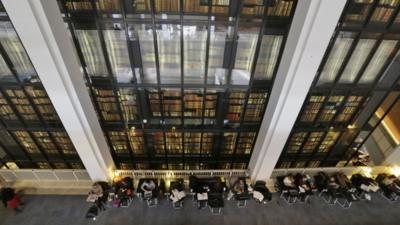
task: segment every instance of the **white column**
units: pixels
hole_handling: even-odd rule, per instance
[[[107,144],[103,134],[92,103],[84,81],[84,76],[81,71],[79,62],[69,33],[64,23],[56,1],[54,0],[2,0],[5,8],[49,96],[86,169],[93,181],[111,179],[114,164]]]
[[[299,0],[297,6],[293,20],[288,36],[285,48],[277,73],[269,101],[250,162],[249,167],[251,178],[259,180],[268,180],[278,160],[304,101],[330,40],[345,4],[347,0]]]

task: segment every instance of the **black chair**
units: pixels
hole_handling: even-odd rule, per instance
[[[267,189],[266,182],[264,181],[256,181],[254,185],[254,186],[253,190],[258,192],[262,194],[263,195],[263,199],[262,200],[256,199],[256,202],[260,203],[264,203],[268,202],[272,200],[272,195],[268,188]]]
[[[276,178],[277,180],[276,184],[275,184],[277,189],[280,193],[280,198],[283,198],[288,204],[292,204],[296,203],[297,199],[298,199],[299,193],[298,189],[293,187],[288,187],[285,185],[284,184],[284,180],[286,176],[280,176]]]
[[[222,213],[222,209],[224,206],[223,196],[222,193],[209,193],[208,196],[208,203],[210,210],[213,215],[221,215]]]
[[[378,184],[380,189],[381,195],[390,202],[393,203],[398,201],[399,199],[400,193],[395,191],[389,186],[384,184],[384,181],[389,175],[385,173],[381,173],[380,175],[379,173],[375,180]]]
[[[148,206],[150,207],[154,207],[158,205],[158,198],[159,190],[158,179],[152,178],[143,178],[139,180],[137,191],[137,194],[139,194],[142,200],[146,200]],[[145,194],[141,188],[142,184],[148,180],[150,180],[154,182],[155,186],[154,190],[152,190],[151,195],[145,195]]]
[[[233,189],[240,181],[242,181],[244,185],[244,189],[242,193],[234,193],[234,196],[237,202],[237,206],[238,208],[242,208],[246,207],[247,201],[248,199],[249,201],[251,197],[249,192],[248,189],[248,184],[246,183],[246,179],[245,177],[241,177],[237,179],[233,185]],[[234,189],[233,192],[235,191]]]

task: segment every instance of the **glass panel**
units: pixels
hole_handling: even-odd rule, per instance
[[[368,64],[368,65],[361,78],[359,81],[360,84],[366,84],[370,83],[374,81],[385,64],[389,57],[393,51],[398,41],[392,40],[383,40],[380,45],[376,52],[375,52],[373,57]]]
[[[165,133],[166,139],[166,149],[168,154],[181,154],[183,153],[182,138],[182,134],[183,133],[174,131],[172,132],[167,132]]]
[[[237,133],[235,132],[226,132],[222,134],[221,149],[221,153],[227,155],[225,154],[232,155],[234,152],[236,143]]]
[[[2,93],[0,93],[0,115],[2,120],[5,121],[17,121],[18,119],[14,111],[10,106],[4,97]]]
[[[275,69],[279,55],[281,47],[282,42],[284,37],[275,35],[264,35],[262,39],[262,43],[260,49],[255,72],[254,79],[267,80],[271,80],[274,74]]]
[[[203,92],[202,88],[197,90],[185,90],[184,95],[184,116],[187,117],[202,117],[203,103]]]
[[[332,83],[335,79],[339,70],[340,69],[347,54],[353,42],[355,37],[355,33],[345,32],[340,32],[337,37],[335,43],[330,52],[328,58],[322,71],[319,79],[318,84],[319,85],[327,83]]]
[[[250,94],[248,100],[246,109],[244,117],[244,121],[247,122],[258,122],[262,120],[264,110],[267,98],[268,93],[264,90],[253,90]]]
[[[15,82],[16,81],[13,75],[8,66],[4,60],[3,56],[1,54],[0,56],[0,80],[7,81]]]
[[[103,30],[104,37],[106,44],[107,52],[114,76],[116,76],[117,82],[122,83],[128,83],[132,82],[133,77],[130,60],[129,59],[128,49],[125,31],[123,26],[119,23],[113,23],[113,30]]]
[[[5,91],[7,96],[9,97],[11,101],[15,106],[17,110],[23,119],[27,121],[39,121],[38,117],[35,112],[23,90],[19,89],[6,89]]]
[[[376,6],[371,18],[370,21],[375,22],[382,22],[387,23],[392,16],[393,12],[394,13],[399,2],[398,0],[379,0],[379,2],[377,6]]]
[[[121,8],[121,1],[119,0],[96,0],[96,6],[100,11],[107,12],[120,12]]]
[[[118,92],[119,99],[121,106],[121,108],[123,115],[125,121],[134,121],[138,119],[137,102],[136,95],[132,88],[120,88]]]
[[[219,85],[226,84],[227,80],[227,71],[224,67],[224,57],[226,41],[229,35],[228,30],[223,26],[218,26],[212,25],[210,28],[210,43],[209,56],[208,71],[208,75],[207,84],[214,84]]]
[[[66,3],[66,8],[71,11],[77,11],[92,10],[92,7],[91,0],[67,0]]]
[[[141,58],[143,69],[141,74],[136,73],[136,79],[138,83],[157,83],[157,76],[155,60],[154,39],[152,30],[152,26],[147,24],[142,24],[140,25],[135,25],[136,34],[140,47]]]
[[[208,12],[208,1],[210,0],[185,0],[184,3],[184,12],[189,12],[187,13],[193,12],[205,14]]]
[[[207,31],[206,27],[198,26],[183,26],[184,44],[184,83],[196,83],[203,84],[204,80],[206,51]]]
[[[340,113],[336,118],[335,121],[338,122],[344,123],[349,121],[356,112],[356,111],[358,107],[364,99],[364,97],[362,96],[349,96],[346,101],[343,109]]]
[[[374,127],[385,114],[390,107],[392,105],[399,95],[399,92],[391,92],[385,99],[381,104],[374,114],[370,119],[368,123],[371,127]]]
[[[132,6],[134,10],[134,11],[139,12],[150,12],[151,10],[150,0],[138,0],[134,1],[134,2]]]
[[[255,55],[256,48],[258,39],[259,27],[254,24],[240,24],[239,26],[237,46],[234,70],[232,71],[231,84],[236,84],[245,85],[249,83],[250,79],[250,75]]]
[[[239,123],[241,118],[241,114],[243,113],[244,104],[245,102],[246,92],[244,91],[231,91],[229,95],[229,102],[228,111],[226,115],[226,119],[229,120],[229,123]]]
[[[58,154],[57,148],[55,144],[53,142],[49,135],[49,133],[45,132],[32,132],[33,137],[35,138],[37,142],[41,147],[45,153],[51,155]]]
[[[255,138],[256,134],[255,132],[244,132],[240,134],[237,146],[236,153],[237,154],[244,154],[249,155],[251,152]]]
[[[375,39],[360,39],[348,62],[344,71],[339,80],[339,83],[353,83],[359,71],[365,62],[372,49],[373,48],[376,41]]]
[[[33,139],[31,137],[28,132],[24,131],[15,131],[13,132],[17,140],[24,148],[29,154],[40,154],[40,152],[38,147],[35,143]]]
[[[350,3],[346,11],[346,14],[343,21],[344,26],[349,26],[360,25],[364,22],[368,15],[372,6],[373,0],[350,0]]]
[[[29,86],[25,88],[25,89],[27,93],[31,98],[34,104],[38,110],[44,120],[51,122],[60,122],[57,114],[47,94],[44,89],[30,86]]]
[[[106,121],[117,121],[121,120],[121,119],[118,107],[117,99],[113,90],[107,89],[99,89],[93,88],[98,105],[99,109],[103,119]]]
[[[164,140],[164,136],[163,132],[153,132],[151,133],[146,135],[146,139],[149,146],[148,150],[149,149],[153,149],[156,156],[165,156],[164,144],[165,144]]]
[[[0,130],[0,141],[4,147],[5,148],[8,150],[9,150],[9,154],[13,156],[17,159],[27,159],[25,153],[17,143],[14,138],[10,135],[10,133],[5,130]]]
[[[180,34],[181,30],[179,25],[169,24],[161,24],[157,29],[158,47],[160,70],[160,75],[161,83],[180,83],[181,81],[180,62],[181,64],[180,53],[181,49],[180,48]]]
[[[295,132],[290,139],[289,143],[287,147],[286,152],[288,154],[293,154],[298,153],[307,135],[307,132]]]
[[[324,139],[321,143],[318,148],[318,153],[325,153],[329,151],[330,149],[334,144],[337,138],[339,137],[340,133],[341,132],[328,132],[328,133]]]
[[[131,148],[131,149],[135,155],[145,155],[144,142],[143,132],[135,130],[136,129],[131,128],[128,133],[129,134],[128,136]]]
[[[167,117],[181,117],[182,115],[182,100],[181,91],[178,89],[164,89],[162,93],[163,97],[163,106],[164,116]]]
[[[15,69],[17,73],[19,78],[21,81],[32,82],[36,79],[37,81],[37,76],[36,72],[31,63],[28,56],[25,51],[25,50],[20,41],[17,34],[12,26],[11,22],[0,22],[0,41],[3,46]]]
[[[325,133],[326,132],[311,132],[308,137],[307,140],[304,145],[302,149],[302,153],[310,153],[314,152],[315,149],[318,145],[322,139]]]
[[[215,14],[228,14],[230,0],[212,0],[212,13]]]
[[[242,15],[262,16],[264,13],[264,11],[263,0],[244,0],[244,2],[241,13],[242,13]]]
[[[314,96],[310,96],[310,97],[307,104],[304,109],[302,115],[300,119],[301,122],[314,122],[315,119],[319,111],[322,106],[325,99],[325,96],[321,96],[313,95]]]
[[[184,135],[184,144],[185,154],[200,154],[201,150],[201,135],[203,135],[199,132],[190,133],[186,132]]]
[[[155,0],[155,4],[156,12],[160,13],[161,12],[179,12],[179,0]]]
[[[333,95],[335,96],[330,96],[328,100],[324,106],[320,115],[318,119],[319,122],[329,122],[332,120],[336,113],[338,109],[342,103],[344,99],[344,96]]]
[[[268,7],[268,16],[274,16],[285,17],[289,17],[292,10],[293,4],[294,6],[294,1],[292,0],[278,0],[274,2],[276,3]]]
[[[127,138],[125,134],[125,132],[119,131],[109,131],[108,134],[109,139],[111,143],[113,150],[117,155],[120,154],[129,154],[129,151],[127,143]]]
[[[96,76],[107,77],[108,72],[107,69],[104,56],[102,50],[99,37],[97,30],[76,30],[75,32],[81,48],[85,62],[87,66],[87,71],[90,76]]]
[[[73,145],[66,132],[51,132],[52,135],[54,139],[57,144],[61,149],[64,155],[73,155],[77,154]]]
[[[213,149],[214,136],[216,136],[212,133],[203,133],[202,140],[201,152],[203,155],[206,154],[211,154]]]
[[[149,103],[150,107],[150,110],[153,117],[161,117],[161,100],[158,91],[154,89],[150,89],[146,90]]]

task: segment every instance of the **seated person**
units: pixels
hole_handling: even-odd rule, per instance
[[[299,189],[299,192],[302,193],[308,194],[312,194],[312,192],[310,184],[306,175],[297,174],[296,177],[295,182]]]
[[[400,187],[397,183],[397,178],[393,175],[388,175],[390,176],[386,176],[382,181],[383,184],[390,190],[396,193],[397,194],[399,194],[400,192]]]
[[[353,187],[352,183],[351,182],[346,175],[342,172],[338,172],[336,175],[336,179],[338,182],[340,186],[340,188],[348,190],[346,189],[352,189]]]
[[[178,182],[174,182],[172,185],[171,189],[170,198],[174,203],[179,201],[183,199],[186,195],[186,194],[183,189],[182,184]]]
[[[241,194],[245,192],[246,188],[246,187],[245,183],[243,179],[238,179],[234,184],[232,189],[233,191],[233,193],[237,194]]]
[[[340,187],[340,186],[337,181],[335,177],[333,175],[329,180],[327,185],[328,189],[332,190],[333,191],[337,191]]]
[[[283,183],[285,187],[293,189],[297,188],[296,187],[295,181],[293,175],[289,175],[287,176],[283,179]]]
[[[153,191],[155,190],[156,186],[154,182],[155,181],[148,179],[150,180],[145,180],[142,184],[140,188],[143,193],[143,197],[146,198],[151,198],[153,195]]]

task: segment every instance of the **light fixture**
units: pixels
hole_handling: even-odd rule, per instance
[[[372,177],[372,168],[370,167],[364,167],[363,170],[364,175],[367,177]]]
[[[400,167],[396,166],[393,166],[391,169],[391,173],[397,177],[400,176]]]

